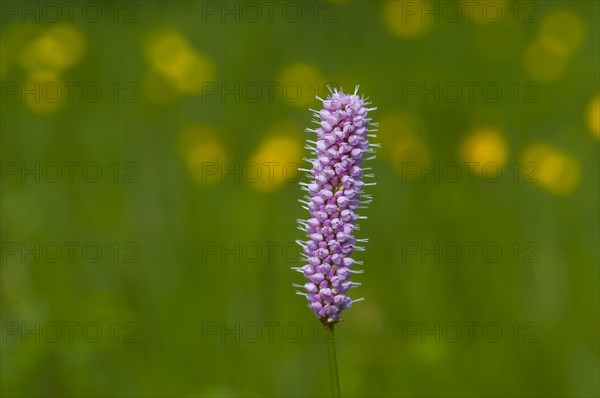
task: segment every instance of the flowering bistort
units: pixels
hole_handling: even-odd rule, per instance
[[[346,94],[342,91],[334,90],[322,101],[323,109],[314,112],[318,128],[306,130],[316,134],[316,141],[308,140],[307,148],[313,152],[315,158],[307,159],[313,167],[307,171],[310,181],[300,183],[307,194],[301,202],[311,215],[307,220],[298,220],[300,229],[306,232],[308,240],[298,242],[303,248],[305,265],[294,269],[303,273],[309,281],[303,285],[293,285],[305,290],[297,293],[306,296],[310,308],[325,325],[331,326],[337,322],[343,310],[350,308],[353,303],[363,298],[353,300],[347,295],[350,288],[360,284],[349,281],[351,274],[364,272],[354,269],[356,264],[362,264],[351,257],[354,250],[365,250],[356,244],[368,240],[355,238],[356,222],[362,217],[357,214],[357,209],[362,208],[371,201],[371,196],[363,194],[364,185],[373,185],[362,180],[373,175],[362,174],[366,169],[363,164],[366,155],[374,152],[375,144],[369,144],[368,137],[375,137],[374,130],[369,129],[371,119],[367,117],[368,112],[377,108],[369,108],[365,98],[357,95],[358,86],[353,94]]]

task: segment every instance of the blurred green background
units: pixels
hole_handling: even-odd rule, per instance
[[[1,241],[1,396],[205,397],[220,396],[329,396],[329,379],[323,331],[291,284],[304,282],[290,267],[301,265],[293,241],[303,238],[295,219],[304,217],[295,170],[309,152],[303,148],[317,95],[325,96],[327,83],[353,91],[355,84],[379,109],[371,115],[380,125],[378,158],[370,163],[378,185],[367,188],[375,198],[357,235],[371,240],[355,257],[364,261],[365,274],[353,278],[363,283],[351,296],[367,298],[345,313],[336,339],[343,396],[467,397],[510,396],[590,397],[599,395],[599,46],[599,2],[591,1],[368,2],[364,1],[265,3],[180,1],[172,2],[4,2],[1,11]]]

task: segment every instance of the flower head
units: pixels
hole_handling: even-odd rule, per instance
[[[360,285],[349,280],[352,273],[363,273],[355,269],[354,264],[362,264],[350,257],[355,250],[365,250],[356,243],[367,241],[354,238],[354,232],[358,226],[355,222],[360,218],[356,212],[361,205],[370,203],[371,198],[363,193],[364,185],[375,185],[365,183],[362,164],[366,154],[374,152],[374,144],[369,144],[368,137],[375,136],[369,128],[371,119],[367,117],[368,112],[377,108],[366,108],[370,104],[356,94],[358,87],[353,94],[346,94],[342,91],[332,90],[325,100],[319,98],[323,103],[323,109],[314,112],[319,127],[308,131],[316,134],[317,141],[309,141],[308,149],[312,150],[314,158],[309,160],[312,165],[311,169],[307,171],[310,182],[300,184],[308,193],[302,201],[310,214],[310,219],[299,221],[301,229],[307,232],[308,241],[298,241],[303,247],[305,266],[295,269],[304,274],[308,281],[303,285],[293,285],[306,291],[297,293],[306,296],[310,308],[325,325],[333,325],[338,321],[342,311],[351,307],[352,303],[363,299],[353,300],[347,295],[349,288]]]

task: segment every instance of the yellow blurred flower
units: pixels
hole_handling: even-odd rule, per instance
[[[323,98],[327,93],[326,88],[327,82],[325,76],[316,66],[306,63],[295,63],[289,65],[280,72],[279,79],[280,84],[277,88],[283,101],[291,105],[304,108],[315,105],[319,101],[314,98],[318,95]]]
[[[21,97],[24,101],[26,106],[34,113],[40,115],[48,115],[57,111],[64,105],[66,96],[68,95],[66,85],[55,72],[47,71],[43,72],[39,71],[29,76],[21,85]]]
[[[290,122],[279,122],[269,128],[265,137],[258,148],[250,158],[247,167],[256,170],[252,174],[247,176],[246,180],[251,183],[251,186],[261,191],[270,191],[282,187],[284,183],[294,183],[299,181],[299,172],[297,169],[300,163],[302,155],[302,142],[300,139],[300,129]]]
[[[531,76],[537,79],[547,81],[553,81],[558,79],[563,76],[567,69],[568,61],[566,54],[560,51],[560,47],[554,47],[549,45],[549,41],[538,38],[527,47],[523,60],[524,67]]]
[[[148,74],[150,78],[147,82],[150,99],[155,99],[159,102],[169,102],[161,101],[159,96],[154,94],[161,91],[159,79],[154,78],[157,74],[178,93],[191,95],[201,93],[204,84],[214,78],[216,68],[213,61],[206,55],[193,49],[188,40],[175,28],[167,26],[161,26],[149,32],[142,45],[142,49],[145,58],[154,73]]]
[[[598,139],[600,139],[600,94],[598,94],[590,101],[587,107],[587,125],[593,135]]]
[[[411,2],[396,1],[392,0],[383,2],[381,7],[381,16],[383,24],[387,30],[396,36],[405,39],[415,39],[424,36],[432,28],[430,20],[435,17],[428,14],[423,21],[421,7],[431,7],[427,1]]]
[[[550,193],[557,195],[567,195],[573,193],[580,182],[581,174],[579,161],[575,158],[546,143],[539,142],[531,145],[527,148],[522,156],[522,160],[521,167],[527,167],[530,172],[530,178],[538,181],[539,185]],[[529,167],[531,165],[535,166],[533,168]]]
[[[161,72],[170,69],[173,59],[177,57],[180,53],[188,52],[192,51],[190,43],[178,30],[173,27],[167,26],[160,26],[148,32],[142,43],[142,50],[145,58],[149,65],[154,69]]]
[[[52,27],[45,31],[37,38],[24,46],[21,53],[21,64],[29,73],[34,74],[52,72],[60,72],[72,66],[80,60],[84,53],[86,45],[85,40],[79,30],[72,26],[68,25],[61,25]]]
[[[164,71],[164,76],[171,81],[174,88],[184,94],[197,94],[201,92],[204,84],[212,79],[214,75],[214,63],[206,56],[197,52],[183,52],[173,59],[169,69]]]
[[[475,163],[473,169],[480,172],[487,164],[495,164],[501,166],[505,164],[507,157],[507,148],[505,140],[501,132],[496,129],[490,128],[481,128],[476,130],[467,136],[462,143],[460,149],[460,157],[463,162]]]
[[[523,59],[524,67],[532,77],[540,80],[553,81],[558,79],[563,76],[567,69],[569,62],[569,58],[575,51],[579,49],[583,41],[585,34],[585,28],[583,23],[579,17],[573,12],[569,10],[555,10],[543,18],[540,25],[537,38],[530,44],[525,53]]]
[[[577,14],[570,10],[555,10],[543,18],[540,25],[539,33],[541,38],[548,47],[552,48],[554,52],[567,56],[579,49],[583,41],[585,34],[585,28],[583,23]]]
[[[219,138],[217,129],[211,126],[197,125],[193,125],[184,129],[181,134],[179,141],[179,152],[184,159],[190,175],[198,182],[204,184],[208,183],[213,184],[221,181],[221,170],[226,167],[229,158],[226,151]]]

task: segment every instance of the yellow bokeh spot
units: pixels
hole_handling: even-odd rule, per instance
[[[522,158],[521,168],[527,170],[531,179],[537,180],[540,186],[549,192],[556,195],[567,195],[571,193],[576,189],[580,182],[581,174],[580,165],[577,159],[561,151],[546,143],[536,143],[529,146],[525,151]]]
[[[379,140],[381,143],[381,149],[382,157],[391,163],[394,170],[404,178],[410,179],[419,177],[419,173],[411,173],[407,170],[419,169],[423,163],[427,163],[430,158],[429,152],[422,138],[424,127],[423,123],[417,116],[405,111],[399,111],[392,113],[381,116],[379,128]]]
[[[552,46],[551,41],[537,39],[530,44],[525,53],[523,61],[525,68],[530,75],[535,78],[540,80],[551,81],[559,79],[566,71],[568,64],[568,58],[560,51],[560,47]]]
[[[573,12],[566,10],[557,10],[546,16],[542,21],[540,25],[538,37],[530,44],[525,53],[523,61],[525,68],[531,76],[539,80],[552,81],[556,80],[563,76],[567,69],[570,56],[581,47],[585,34],[585,28],[580,18]]]
[[[216,128],[210,126],[194,125],[184,129],[179,140],[179,152],[184,159],[190,175],[198,182],[204,184],[213,184],[221,181],[221,170],[227,167],[228,157],[227,152],[220,140]]]
[[[537,39],[539,44],[545,48],[546,52],[553,54],[557,57],[562,58],[568,59],[569,53],[566,47],[558,40],[554,37],[548,36],[541,36]]]
[[[213,78],[216,69],[213,61],[207,56],[193,49],[187,39],[175,28],[162,26],[150,32],[142,45],[144,56],[154,73],[159,75],[178,93],[191,95],[201,93],[204,84]],[[169,102],[160,100],[157,102]]]
[[[475,171],[480,171],[488,165],[493,163],[500,166],[505,164],[507,156],[507,148],[504,136],[498,130],[491,128],[481,128],[468,135],[461,144],[460,151],[461,160],[464,162],[474,163],[473,167]]]
[[[205,83],[212,79],[214,72],[214,66],[211,60],[206,56],[202,54],[193,52],[181,52],[176,58],[172,60],[171,68],[164,72],[164,76],[171,81],[174,88],[180,92],[186,94],[197,94],[201,92]]]
[[[39,72],[27,78],[21,85],[21,99],[24,100],[26,106],[33,113],[43,116],[48,115],[57,111],[64,105],[66,95],[65,86],[56,73],[47,71],[45,72]]]
[[[435,21],[434,15],[427,15],[423,14],[422,8],[430,7],[427,1],[411,2],[393,1],[385,1],[382,5],[382,21],[386,29],[396,36],[405,39],[415,39],[423,36],[432,28],[431,21]]]
[[[72,26],[56,26],[45,31],[37,38],[24,46],[21,53],[21,65],[30,73],[60,72],[72,66],[80,60],[84,53],[86,45],[85,40],[79,31]]]
[[[588,127],[593,135],[598,139],[600,139],[600,94],[594,97],[589,103],[587,107],[587,123]]]
[[[173,59],[177,57],[179,53],[192,51],[190,43],[179,31],[172,27],[168,26],[161,26],[148,33],[142,44],[142,50],[146,60],[152,68],[158,71],[168,70]]]
[[[326,88],[327,82],[325,76],[317,67],[307,63],[295,63],[288,66],[280,73],[278,90],[281,94],[281,100],[288,104],[304,108],[313,105],[319,101],[314,97],[319,96],[323,99],[327,94]]]
[[[585,29],[582,21],[574,12],[567,10],[556,10],[551,13],[542,19],[539,31],[541,39],[554,51],[562,55],[567,56],[579,49],[583,41],[585,33]]]
[[[299,173],[298,169],[302,155],[302,144],[300,138],[300,129],[290,122],[281,122],[275,124],[268,129],[265,137],[258,148],[250,158],[247,166],[248,174],[245,178],[255,189],[262,191],[271,191],[281,187],[286,183],[296,183],[299,179]]]

